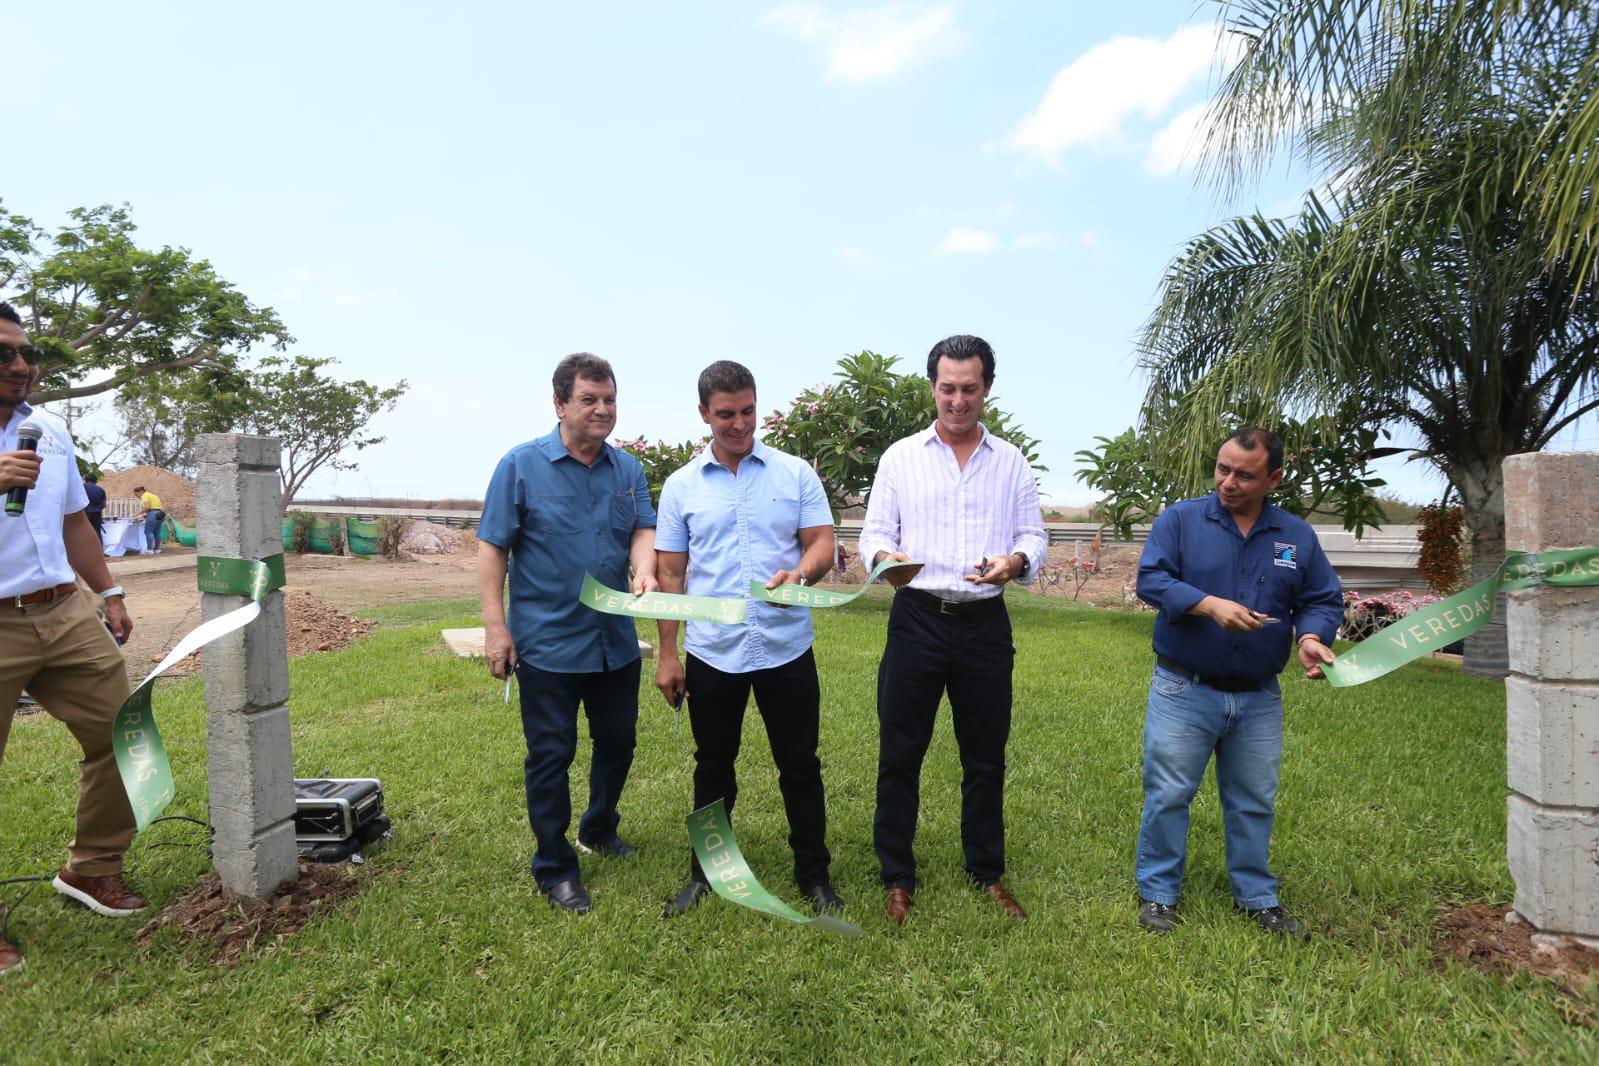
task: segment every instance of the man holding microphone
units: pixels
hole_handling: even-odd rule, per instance
[[[17,700],[24,688],[71,731],[82,749],[75,837],[68,849],[68,861],[52,881],[57,891],[107,917],[131,916],[146,906],[123,882],[123,855],[135,835],[135,819],[117,768],[111,742],[113,717],[130,692],[124,662],[113,636],[124,641],[132,630],[120,587],[113,585],[98,538],[84,513],[87,499],[77,472],[71,436],[56,419],[31,407],[26,399],[39,377],[40,352],[32,347],[13,306],[0,301],[0,490],[8,493],[8,508],[0,517],[0,759],[3,754]],[[0,939],[0,977],[20,967],[24,959],[14,946]],[[109,634],[91,600],[75,583],[74,571],[103,599]]]

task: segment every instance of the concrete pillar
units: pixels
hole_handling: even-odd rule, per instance
[[[1509,787],[1507,841],[1509,865],[1516,885],[1514,909],[1541,931],[1568,936],[1592,946],[1599,945],[1599,642],[1599,587],[1558,588],[1536,587],[1508,595],[1507,772]],[[1524,453],[1505,460],[1506,546],[1511,551],[1539,551],[1599,545],[1599,453]]]
[[[225,891],[265,899],[282,881],[296,877],[297,863],[294,828],[293,762],[287,701],[289,688],[283,592],[270,592],[256,621],[210,644],[203,653],[207,720],[209,818],[213,831],[213,861]],[[198,550],[201,555],[260,560],[283,552],[281,529],[282,510],[279,474],[279,442],[273,438],[231,434],[205,434],[198,441]],[[208,621],[248,602],[239,596],[202,594],[203,617]]]

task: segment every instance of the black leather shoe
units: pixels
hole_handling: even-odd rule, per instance
[[[574,914],[585,914],[592,908],[592,899],[579,880],[573,879],[557,883],[543,890],[551,907],[557,907]]]
[[[1287,914],[1279,905],[1265,908],[1253,909],[1237,908],[1258,925],[1269,933],[1285,936],[1303,942],[1308,942],[1311,937],[1310,933],[1298,920]]]
[[[691,879],[678,895],[666,904],[661,916],[663,920],[680,916],[699,904],[711,891],[707,883]]]
[[[842,913],[845,908],[845,901],[838,895],[829,882],[824,881],[801,889],[802,897],[819,913]]]
[[[618,835],[614,834],[610,837],[599,841],[586,841],[579,837],[576,842],[579,850],[585,853],[597,854],[604,857],[622,860],[634,857],[637,853],[636,849]]]

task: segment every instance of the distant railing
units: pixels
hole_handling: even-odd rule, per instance
[[[102,514],[106,518],[132,518],[138,516],[143,508],[142,501],[136,497],[130,498],[108,498]]]

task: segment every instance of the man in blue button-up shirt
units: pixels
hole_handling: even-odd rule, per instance
[[[517,673],[526,745],[525,786],[529,820],[536,842],[531,872],[552,905],[580,914],[592,905],[581,882],[578,857],[566,837],[571,815],[567,772],[576,752],[578,702],[586,709],[592,742],[589,804],[578,825],[577,846],[609,857],[628,858],[634,851],[618,834],[617,804],[633,759],[641,668],[634,619],[594,612],[579,602],[585,572],[611,588],[630,586],[636,594],[655,590],[654,513],[640,461],[607,443],[616,420],[616,384],[607,361],[582,352],[559,363],[553,381],[558,427],[547,436],[520,445],[502,458],[491,479],[478,532],[480,602],[485,624],[485,654],[496,679]],[[508,626],[502,600],[509,566],[510,614]]]
[[[1282,444],[1275,434],[1254,428],[1237,431],[1221,446],[1215,468],[1215,494],[1172,505],[1157,518],[1141,558],[1137,595],[1158,610],[1153,640],[1156,662],[1146,710],[1143,775],[1145,797],[1136,860],[1141,925],[1157,933],[1171,932],[1185,868],[1189,809],[1213,751],[1223,816],[1227,862],[1235,904],[1268,931],[1305,939],[1304,927],[1282,910],[1267,862],[1282,751],[1283,708],[1278,678],[1294,645],[1307,677],[1319,680],[1343,613],[1341,587],[1310,525],[1265,501],[1282,479]]]
[[[660,583],[663,591],[748,600],[752,580],[768,586],[817,581],[832,565],[835,548],[831,511],[819,478],[807,463],[757,442],[756,388],[748,368],[721,360],[705,369],[698,380],[699,413],[712,432],[711,446],[667,479],[662,491],[656,542]],[[772,749],[789,824],[796,884],[819,910],[841,910],[844,904],[831,887],[825,833],[825,801],[818,756],[820,695],[810,611],[750,600],[744,626],[688,622],[686,667],[677,660],[677,621],[659,621],[660,645],[656,685],[675,707],[686,695],[695,743],[694,808],[722,799],[731,814],[737,792],[735,768],[747,703],[752,690]],[[691,852],[689,884],[667,905],[663,918],[675,917],[698,903],[708,891],[705,873]]]

